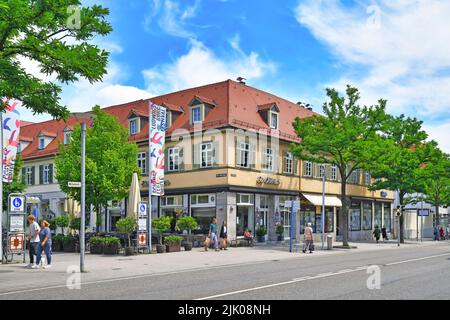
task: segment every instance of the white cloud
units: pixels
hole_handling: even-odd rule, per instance
[[[438,141],[439,145],[439,146],[442,150],[448,154],[450,154],[450,141],[449,137],[450,131],[450,120],[445,123],[432,125],[424,125],[424,128],[429,135],[429,139],[432,140]]]
[[[353,6],[345,5],[340,0],[304,0],[297,6],[296,15],[298,22],[309,29],[314,36],[328,46],[333,54],[343,63],[349,67],[346,73],[337,81],[326,85],[342,89],[347,82],[360,88],[365,103],[373,103],[380,97],[389,99],[388,111],[424,116],[431,118],[448,117],[450,108],[450,27],[449,18],[450,15],[450,2],[437,0],[380,0],[376,2],[364,0]]]
[[[275,72],[276,66],[271,62],[262,60],[256,52],[245,53],[240,49],[238,37],[235,37],[233,43],[234,50],[228,54],[226,59],[219,58],[214,52],[199,41],[192,40],[190,49],[185,55],[178,57],[175,61],[149,69],[142,71],[146,82],[147,91],[161,94],[183,89],[221,81],[231,78],[232,79],[242,76],[248,79],[259,79],[268,74]]]

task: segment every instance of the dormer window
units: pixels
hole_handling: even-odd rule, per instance
[[[40,149],[44,149],[45,147],[45,138],[41,137],[40,139],[39,137],[38,148]]]
[[[19,141],[17,149],[17,153],[20,153],[22,148],[22,145]]]
[[[217,107],[217,104],[214,99],[213,99],[197,96],[197,94],[189,104],[190,108],[190,124],[193,125],[193,124],[203,122],[209,113],[213,108]]]
[[[193,124],[197,123],[202,122],[203,119],[202,114],[202,105],[198,105],[198,106],[191,107],[191,123]]]
[[[270,111],[269,117],[270,119],[270,128],[273,129],[278,129],[278,112]]]
[[[260,105],[258,107],[258,111],[261,116],[268,126],[272,129],[278,130],[279,128],[279,113],[280,111],[276,103],[268,103],[270,104]]]
[[[64,145],[68,145],[70,143],[72,134],[72,130],[68,127],[64,129],[64,142],[63,140]]]
[[[172,124],[172,112],[168,110],[166,110],[166,128],[170,128]]]
[[[129,134],[131,135],[135,135],[137,134],[139,130],[138,129],[138,118],[134,118],[129,120]]]

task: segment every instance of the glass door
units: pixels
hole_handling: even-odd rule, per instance
[[[288,208],[281,210],[281,224],[283,225],[284,229],[284,233],[283,235],[285,240],[290,239],[290,212],[289,208]]]

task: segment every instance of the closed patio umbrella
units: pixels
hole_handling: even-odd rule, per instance
[[[133,173],[131,186],[130,188],[127,215],[129,216],[133,216],[137,217],[138,211],[138,205],[141,200],[139,181],[137,173]]]
[[[72,219],[79,216],[81,209],[79,202],[75,200],[72,198],[66,198],[64,204],[64,210],[70,217]]]

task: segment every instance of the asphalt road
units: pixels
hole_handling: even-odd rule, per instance
[[[163,275],[152,275],[103,280],[81,283],[81,288],[70,290],[63,286],[44,287],[13,292],[0,292],[0,299],[34,299],[38,293],[40,299],[205,299],[235,300],[248,299],[257,300],[298,299],[450,299],[450,246],[404,248],[396,250],[367,252],[355,252],[351,254],[330,256],[311,256],[311,259],[293,259],[281,261],[273,261],[195,271],[186,271]],[[380,288],[376,289],[377,281],[373,279],[379,270]],[[366,284],[371,276],[370,287]],[[213,255],[211,265],[214,265]]]

